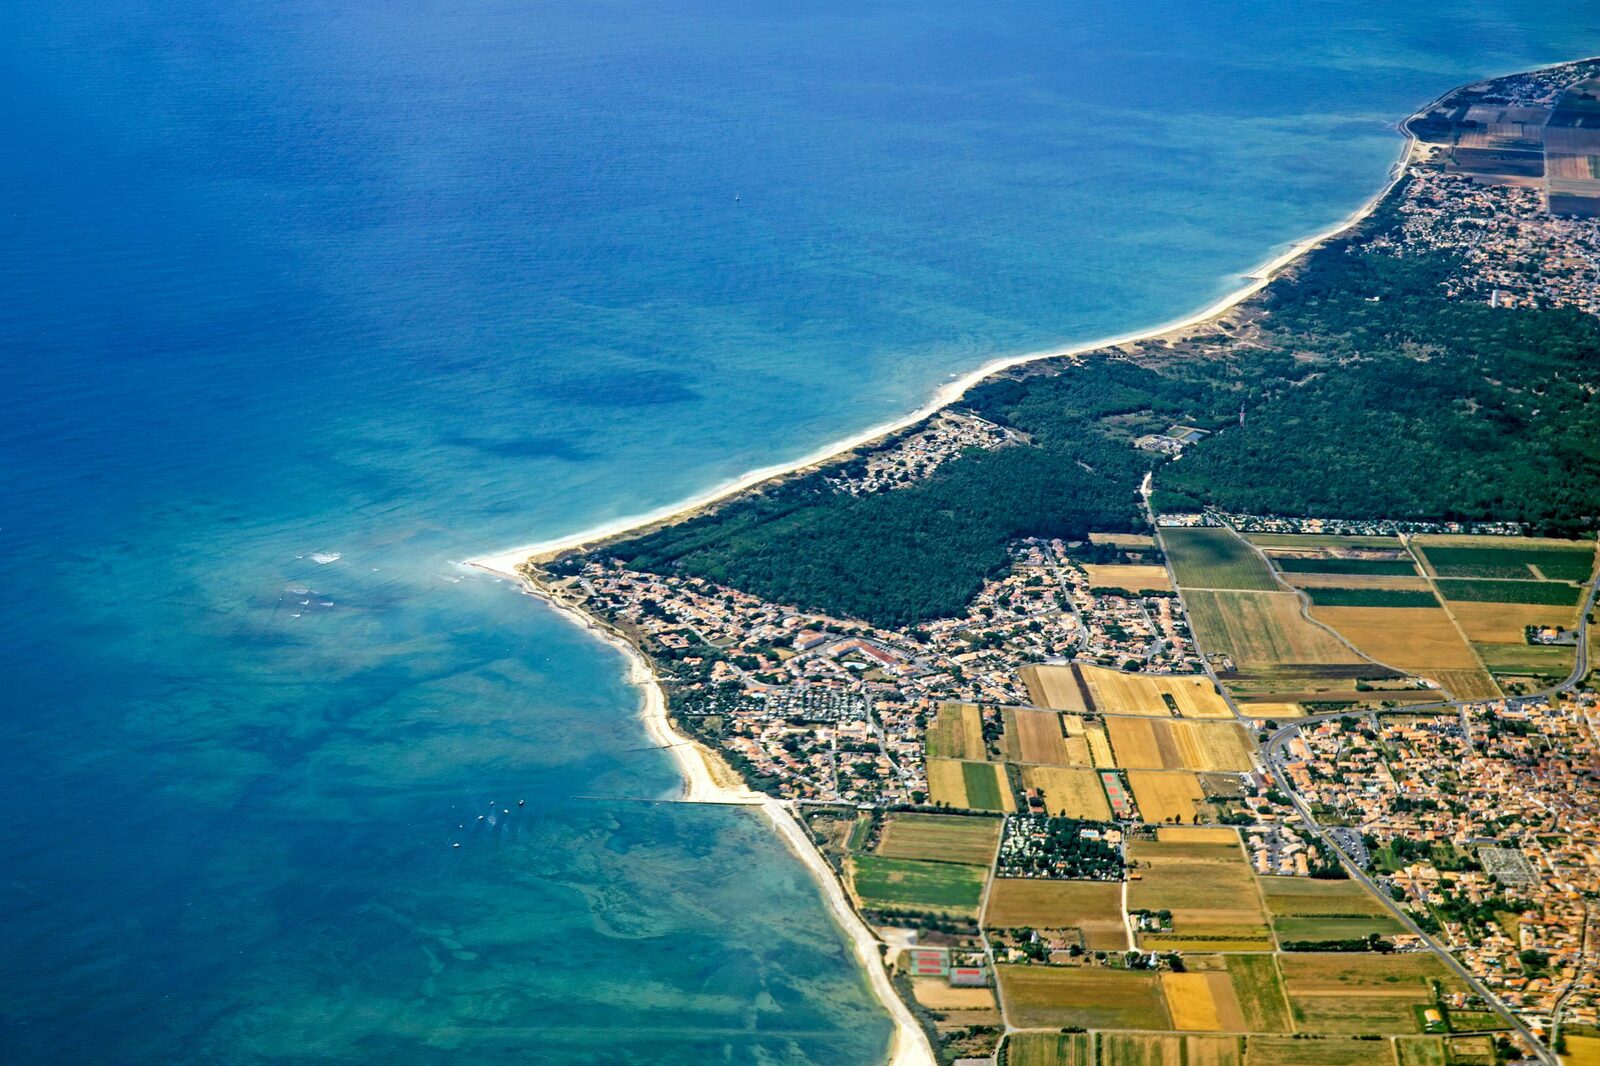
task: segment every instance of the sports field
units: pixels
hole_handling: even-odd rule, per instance
[[[1110,821],[1111,810],[1097,773],[1093,769],[1040,766],[1028,766],[1023,769],[1024,785],[1042,791],[1048,813],[1092,821]]]
[[[887,815],[874,853],[885,858],[921,860],[986,865],[993,859],[1002,828],[1002,819],[970,816],[924,814],[898,812]]]
[[[1184,770],[1197,772],[1246,771],[1252,768],[1250,741],[1242,727],[1232,722],[1179,721],[1137,718],[1106,718],[1105,723],[1108,736],[1118,767],[1127,769]]]
[[[1087,687],[1080,682],[1075,665],[1033,665],[1021,668],[1019,675],[1029,693],[1031,700],[1036,706],[1076,712],[1091,712],[1095,709],[1089,701]]]
[[[1221,528],[1179,528],[1161,530],[1161,539],[1179,583],[1183,588],[1270,591],[1280,588],[1271,569],[1259,553],[1230,530]]]
[[[983,923],[992,928],[1079,929],[1083,932],[1088,947],[1093,950],[1126,950],[1129,946],[1121,905],[1121,882],[1105,882],[996,878],[991,887]]]
[[[853,886],[864,907],[922,910],[975,917],[987,871],[984,867],[937,862],[923,862],[885,858],[873,855],[857,855],[850,859]]]
[[[1161,994],[1158,976],[1153,972],[1117,970],[1104,967],[1078,968],[1002,965],[995,968],[1010,1024],[1022,1028],[1080,1026],[1093,1029],[1122,1029],[1169,1030],[1170,1020]]]
[[[1095,709],[1101,714],[1128,714],[1167,718],[1174,714],[1186,718],[1231,718],[1231,711],[1211,680],[1203,675],[1163,675],[1121,671],[1099,666],[1084,664],[1077,668],[1090,693]]]
[[[1205,802],[1205,794],[1196,776],[1192,773],[1137,770],[1129,770],[1126,775],[1143,820],[1154,823],[1176,822],[1184,824],[1192,824],[1200,813],[1199,806]]]
[[[980,711],[976,705],[967,703],[944,703],[939,706],[935,719],[928,727],[925,738],[926,753],[928,757],[970,760],[983,760],[987,757]]]

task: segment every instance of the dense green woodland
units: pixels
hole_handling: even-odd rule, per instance
[[[792,478],[688,521],[605,549],[639,569],[693,573],[781,602],[896,626],[961,612],[985,579],[1006,567],[1006,542],[1031,535],[1078,539],[1091,530],[1125,531],[1144,525],[1137,485],[1156,464],[1157,508],[1385,518],[1521,520],[1544,532],[1571,533],[1592,528],[1600,503],[1600,322],[1576,311],[1496,309],[1442,299],[1440,283],[1456,266],[1446,255],[1400,257],[1365,247],[1368,236],[1392,224],[1381,209],[1360,234],[1314,252],[1297,276],[1275,281],[1264,297],[1268,347],[1233,350],[1225,337],[1206,358],[1152,353],[1136,362],[1117,355],[1052,365],[1029,376],[991,381],[970,392],[963,405],[1028,434],[1031,444],[968,454],[916,486],[862,497],[833,492],[820,473]],[[1174,462],[1134,449],[1133,439],[1181,420],[1219,431]]]

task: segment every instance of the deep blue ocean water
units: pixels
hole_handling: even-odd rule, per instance
[[[616,654],[459,559],[656,508],[914,407],[951,375],[998,355],[1121,332],[1208,304],[1275,249],[1344,215],[1378,187],[1399,146],[1390,123],[1456,82],[1600,50],[1600,11],[1572,2],[1283,3],[741,3],[32,0],[0,9],[0,403],[0,672],[5,731],[0,749],[0,1060],[8,1062],[873,1063],[889,1029],[805,872],[748,812],[637,802],[673,792],[672,764],[647,744]]]

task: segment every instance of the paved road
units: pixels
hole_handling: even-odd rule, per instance
[[[1466,707],[1491,701],[1479,699],[1446,701],[1358,713],[1348,711],[1307,716],[1277,729],[1260,747],[1279,787],[1289,798],[1307,829],[1338,857],[1350,876],[1380,898],[1393,915],[1426,944],[1528,1042],[1540,1059],[1549,1066],[1558,1066],[1558,1060],[1517,1015],[1503,1004],[1438,940],[1425,932],[1334,841],[1330,835],[1315,819],[1308,806],[1293,788],[1283,766],[1283,751],[1288,742],[1306,725],[1334,719],[1383,714],[1419,714],[1449,712],[1463,713]],[[1558,697],[1574,689],[1588,673],[1588,619],[1600,594],[1600,580],[1591,583],[1583,603],[1578,628],[1574,669],[1565,680],[1550,688],[1518,699]]]

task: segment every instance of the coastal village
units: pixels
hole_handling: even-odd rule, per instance
[[[941,1061],[1082,1066],[1092,1063],[1485,1066],[1511,1061],[1600,1062],[1600,941],[1594,912],[1600,892],[1600,702],[1590,674],[1596,564],[1594,539],[1532,537],[1521,524],[1148,510],[1145,531],[1019,540],[961,613],[895,628],[767,600],[702,576],[633,566],[599,546],[528,563],[521,572],[539,591],[643,651],[663,688],[673,724],[801,822],[879,945],[896,987]],[[1410,123],[1418,144],[1388,201],[1394,222],[1371,239],[1384,255],[1453,254],[1446,298],[1498,307],[1560,307],[1600,316],[1600,176],[1568,157],[1600,158],[1593,62],[1466,87]],[[860,497],[903,490],[968,455],[1027,444],[1022,435],[957,405],[824,466],[828,491]],[[1182,423],[1128,441],[1158,462],[1181,462],[1211,431]]]

